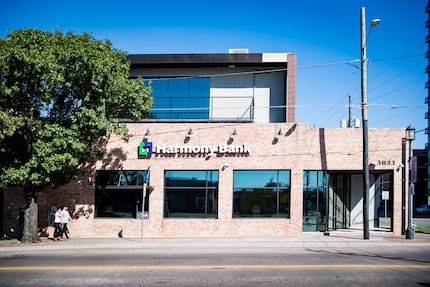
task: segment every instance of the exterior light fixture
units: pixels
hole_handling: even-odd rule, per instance
[[[378,18],[373,20],[372,19],[370,27],[371,29],[375,27],[379,24],[381,20]]]
[[[227,144],[231,144],[234,140],[233,136],[234,138],[237,134],[237,132],[235,128],[234,130],[230,135],[229,140],[228,138]]]
[[[194,133],[193,132],[191,128],[190,128],[187,135],[190,136]]]
[[[229,167],[229,163],[224,163],[223,167],[222,168],[223,171],[227,168]]]
[[[282,135],[282,131],[281,128],[280,128],[277,134],[280,135]]]
[[[150,136],[150,132],[148,128],[143,137],[143,140],[145,143],[148,139],[149,134]]]
[[[413,147],[413,142],[415,139],[415,128],[410,125],[406,128],[406,139],[409,143],[409,157],[408,161],[409,165],[409,179],[408,202],[408,228],[406,234],[406,239],[414,240],[415,227],[413,223],[413,204],[414,186],[415,180],[412,175],[412,169]]]
[[[409,125],[406,129],[406,140],[411,141],[415,140],[415,128],[413,126]]]

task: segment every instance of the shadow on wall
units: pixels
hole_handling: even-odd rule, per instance
[[[319,131],[320,149],[321,160],[321,164],[322,170],[327,170],[327,164],[326,149],[325,134],[325,130],[324,128],[320,128]]]
[[[90,217],[94,212],[93,208],[91,207],[85,208],[82,206],[81,206],[73,212],[72,219],[77,220],[82,217],[89,219]]]
[[[94,209],[95,197],[94,186],[95,182],[94,179],[96,168],[95,163],[89,163],[81,168],[83,176],[67,184],[59,186],[48,186],[39,192],[37,201],[38,207],[38,224],[39,236],[46,236],[46,231],[52,224],[52,209],[68,205],[70,214],[73,220],[87,220],[94,216]],[[23,216],[25,208],[25,199],[23,189],[19,187],[5,188],[2,199],[3,203],[1,211],[2,232],[0,238],[12,238],[21,239],[23,230]],[[101,152],[104,152],[102,163],[102,169],[120,169],[127,158],[126,153],[120,148],[113,149],[107,153],[106,150],[107,137],[97,143]]]
[[[114,148],[103,158],[102,163],[102,169],[121,169],[123,165],[122,163],[127,159],[127,156],[122,149],[123,148]]]

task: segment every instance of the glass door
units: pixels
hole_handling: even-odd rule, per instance
[[[350,215],[351,179],[350,174],[335,173],[324,171],[304,171],[303,203],[303,213],[302,232],[313,231],[324,231],[348,228],[350,223]]]
[[[303,232],[318,231],[327,231],[327,180],[328,174],[324,171],[305,171],[304,174],[303,205],[303,211],[302,230]]]
[[[347,174],[337,174],[333,173],[335,174],[330,174],[330,182],[328,190],[328,230],[335,230],[349,227],[349,213],[350,183],[350,176]]]

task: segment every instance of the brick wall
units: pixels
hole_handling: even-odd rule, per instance
[[[362,129],[328,129],[310,128],[305,124],[271,123],[141,123],[128,125],[132,138],[127,142],[122,141],[119,137],[111,136],[106,147],[107,152],[104,159],[96,164],[93,168],[98,169],[151,170],[150,183],[154,189],[149,196],[149,219],[143,222],[143,237],[229,236],[284,236],[302,234],[302,206],[303,170],[362,171]],[[94,202],[93,173],[89,172],[86,176],[67,185],[55,188],[49,188],[39,194],[39,224],[42,228],[48,224],[48,214],[51,207],[67,204],[74,219],[69,225],[72,237],[116,237],[121,229],[125,237],[141,237],[142,220],[136,219],[94,218]],[[232,196],[233,170],[245,169],[291,169],[291,219],[271,218],[232,218]],[[218,219],[187,219],[163,218],[164,170],[219,170],[219,196]],[[401,172],[396,170],[402,159],[402,139],[405,129],[369,129],[369,162],[375,169],[392,171],[394,175],[394,234],[400,234],[403,228],[401,220],[402,204],[402,183]],[[148,141],[170,145],[212,145],[227,144],[231,146],[249,143],[252,149],[249,155],[231,155],[225,154],[209,156],[153,156],[148,159],[138,159],[137,148],[149,128],[150,134]],[[5,194],[3,222],[4,232],[11,228],[17,228],[17,217],[23,201],[15,189],[7,189]],[[186,135],[190,127],[194,133],[187,139]],[[238,135],[232,136],[234,129]],[[385,164],[390,159],[390,165]]]

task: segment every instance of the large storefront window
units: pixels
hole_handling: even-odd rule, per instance
[[[169,218],[175,217],[178,218],[217,218],[218,206],[218,183],[219,171],[165,171],[165,194],[164,217]]]
[[[96,174],[95,207],[95,218],[101,218],[105,217],[112,218],[137,218],[142,215],[143,187],[145,182],[148,183],[148,172],[145,170],[98,170]],[[146,214],[148,210],[149,196],[146,192],[144,208]]]
[[[233,217],[275,217],[290,218],[290,170],[243,170],[241,171],[234,171],[233,208]]]

